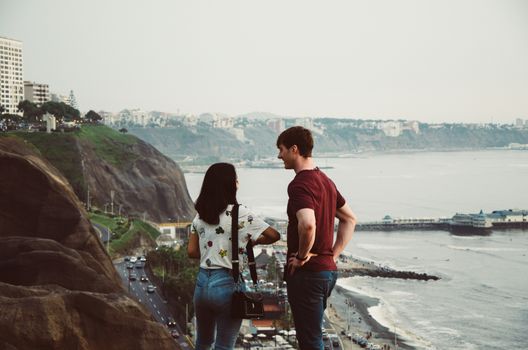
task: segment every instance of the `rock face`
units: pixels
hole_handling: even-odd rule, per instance
[[[156,323],[150,313],[131,298],[122,287],[120,279],[75,194],[63,176],[22,142],[11,138],[0,138],[0,349],[174,349],[178,348],[163,325]]]
[[[79,140],[79,149],[84,162],[85,180],[91,193],[92,201],[98,203],[101,208],[106,203],[110,203],[110,190],[115,192],[114,203],[117,203],[113,210],[117,213],[118,203],[123,205],[123,209],[126,213],[139,216],[146,212],[147,219],[156,222],[165,222],[172,218],[180,221],[191,220],[195,216],[194,206],[188,193],[183,173],[177,164],[150,145],[138,139],[136,143],[129,146],[130,154],[138,155],[135,159],[122,167],[115,166],[98,157],[89,143]],[[79,197],[85,199],[85,194],[80,192]]]

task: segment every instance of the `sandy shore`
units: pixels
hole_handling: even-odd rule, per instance
[[[326,315],[340,336],[343,342],[344,349],[362,349],[359,345],[355,344],[340,333],[344,330],[346,334],[358,334],[365,337],[371,332],[370,342],[381,346],[386,345],[390,345],[390,349],[394,349],[395,334],[385,327],[377,322],[368,312],[368,308],[378,304],[378,299],[350,291],[338,285],[336,285],[331,297],[326,311]],[[416,350],[413,346],[406,344],[402,339],[397,339],[398,349]]]
[[[386,327],[378,323],[368,312],[368,308],[378,305],[379,300],[371,297],[348,290],[338,285],[336,285],[331,297],[326,311],[326,315],[329,319],[342,340],[344,349],[361,349],[361,347],[342,335],[342,330],[347,334],[358,334],[364,337],[371,334],[368,341],[383,347],[385,344],[385,349],[395,349],[395,338],[397,339],[398,349],[404,349],[413,350],[417,349],[394,336],[396,335]],[[399,279],[398,272],[385,267],[381,267],[371,262],[367,262],[357,259],[350,258],[345,262],[341,261],[338,265],[340,271],[347,271],[343,276],[351,276],[355,275],[354,271],[358,271],[358,275],[365,275],[365,270],[370,275],[377,275],[378,272],[385,273],[390,271],[391,276]]]

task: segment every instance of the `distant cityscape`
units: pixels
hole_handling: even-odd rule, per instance
[[[321,116],[317,118],[306,118],[284,117],[266,113],[251,113],[239,116],[231,116],[220,113],[205,113],[198,115],[187,113],[170,113],[155,111],[146,111],[139,109],[124,109],[119,112],[98,111],[104,124],[116,128],[130,127],[147,128],[173,128],[182,127],[193,128],[200,124],[214,128],[229,130],[239,138],[243,138],[242,128],[249,127],[261,126],[263,121],[269,128],[278,132],[284,129],[286,125],[300,125],[310,129],[317,133],[322,134],[325,130],[325,123],[320,121],[326,116]],[[0,71],[1,93],[0,104],[6,113],[21,115],[22,111],[18,108],[18,104],[25,100],[29,101],[39,106],[49,101],[62,102],[76,109],[78,108],[76,97],[72,89],[68,95],[51,92],[47,83],[24,80],[24,74],[23,43],[18,40],[0,37]],[[334,119],[334,127],[338,126],[367,130],[380,130],[388,137],[398,137],[406,130],[419,135],[421,125],[426,125],[431,129],[449,128],[453,124],[447,123],[426,124],[421,122],[398,119],[388,120],[338,119]],[[511,124],[483,123],[458,123],[470,129],[494,129],[500,124],[502,128],[515,129],[528,129],[528,119],[518,118]]]

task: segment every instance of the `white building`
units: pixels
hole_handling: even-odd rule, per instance
[[[37,106],[41,106],[44,102],[50,101],[50,95],[49,88],[48,84],[42,84],[29,81],[24,81],[24,99],[36,104]]]
[[[402,128],[401,122],[395,121],[389,121],[381,123],[380,128],[384,133],[386,136],[393,137],[397,137],[401,134]]]
[[[51,93],[50,96],[51,101],[56,102],[62,102],[66,104],[69,104],[68,96],[54,93]]]
[[[528,127],[528,120],[524,121],[523,119],[519,118],[517,118],[515,122],[515,127],[520,129],[523,128]]]
[[[219,128],[226,129],[233,128],[234,124],[234,118],[230,117],[227,115],[219,113],[204,113],[199,116],[199,121],[210,125],[214,128]]]
[[[22,42],[16,40],[0,37],[0,88],[1,92],[0,103],[5,108],[7,113],[14,114],[22,114],[18,110],[18,103],[24,100],[23,62]]]
[[[305,128],[310,130],[314,129],[314,125],[313,120],[312,118],[296,118],[294,124],[295,122],[295,125],[304,127]]]
[[[267,126],[273,130],[278,134],[285,130],[285,123],[283,119],[268,119],[266,122]]]
[[[198,123],[198,117],[192,114],[187,114],[183,116],[182,121],[183,124],[188,127],[193,127],[197,125]]]

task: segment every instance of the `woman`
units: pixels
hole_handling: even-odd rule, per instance
[[[214,342],[214,349],[233,349],[243,319],[235,319],[231,317],[231,300],[235,287],[231,269],[231,212],[233,204],[237,204],[236,193],[238,186],[238,182],[234,165],[226,163],[215,163],[207,171],[195,207],[198,213],[193,222],[188,248],[189,257],[200,259],[200,268],[197,279],[194,296],[194,303],[197,322],[197,331],[196,350],[211,349]],[[241,263],[244,259],[245,247],[250,239],[256,244],[271,244],[280,238],[279,233],[251,212],[248,208],[241,205],[239,209],[239,233],[239,259]]]

